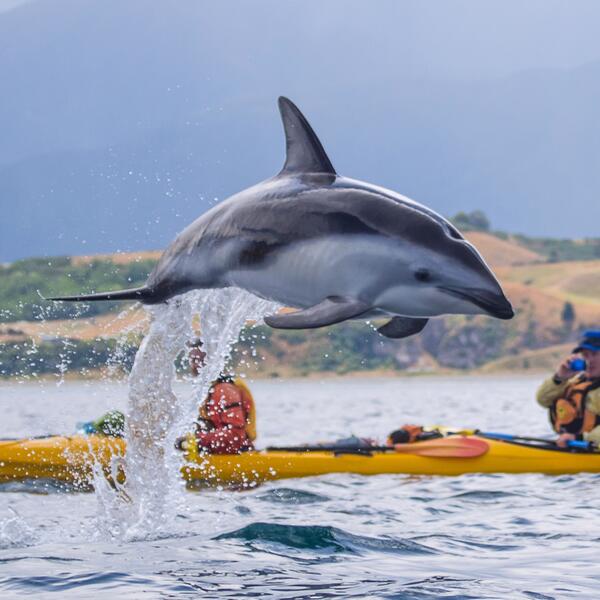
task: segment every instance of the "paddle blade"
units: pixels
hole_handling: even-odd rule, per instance
[[[395,452],[406,453],[429,457],[452,458],[472,458],[481,456],[487,452],[489,448],[488,443],[480,439],[464,437],[450,437],[420,442],[404,444],[398,444],[394,446]]]

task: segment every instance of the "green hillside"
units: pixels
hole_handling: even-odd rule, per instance
[[[92,316],[114,311],[119,304],[110,302],[84,304],[53,303],[43,300],[44,297],[121,289],[142,285],[155,264],[153,260],[141,260],[122,264],[118,264],[108,259],[97,259],[84,263],[68,257],[55,257],[50,259],[32,259],[22,260],[6,265],[0,265],[0,322],[8,322],[24,320],[77,318],[83,316]]]
[[[598,326],[600,322],[600,260],[592,260],[590,250],[592,244],[557,241],[564,255],[576,256],[575,249],[585,248],[586,260],[556,262],[545,255],[551,245],[526,246],[525,242],[480,231],[470,231],[467,235],[493,267],[516,310],[516,317],[508,322],[482,317],[455,316],[432,319],[421,335],[402,340],[390,340],[382,337],[365,323],[345,323],[325,329],[302,331],[279,331],[264,327],[249,329],[241,338],[233,358],[240,370],[259,376],[304,376],[314,373],[346,373],[358,371],[415,372],[432,372],[474,369],[486,371],[552,367],[559,349],[570,346],[582,328]],[[121,366],[126,372],[147,325],[144,310],[131,304],[107,303],[73,304],[44,302],[41,296],[127,288],[141,285],[154,264],[156,253],[144,255],[39,259],[24,260],[0,267],[0,376],[46,374],[72,371],[78,373],[105,367],[108,362]]]
[[[579,261],[594,260],[600,259],[600,238],[572,239],[536,238],[530,237],[523,235],[511,235],[500,233],[495,234],[508,240],[509,239],[529,249],[545,256],[549,262]]]

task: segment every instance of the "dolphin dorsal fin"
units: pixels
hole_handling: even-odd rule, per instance
[[[335,175],[336,173],[321,143],[307,120],[293,102],[282,96],[278,101],[286,139],[286,160],[281,174],[296,173],[323,173]]]

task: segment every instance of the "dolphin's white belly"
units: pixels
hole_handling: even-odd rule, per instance
[[[475,306],[441,292],[434,286],[423,285],[415,280],[412,272],[414,258],[409,249],[384,238],[371,236],[346,235],[308,240],[292,244],[277,251],[276,255],[259,268],[240,269],[228,272],[228,284],[246,289],[260,296],[290,307],[305,308],[318,304],[329,296],[339,296],[357,299],[367,303],[371,308],[368,315],[386,314],[413,317],[430,317],[446,313],[461,313],[466,314],[479,312]]]
[[[255,269],[242,269],[230,272],[228,276],[230,284],[250,290],[263,297],[271,299],[285,305],[304,308],[315,305],[329,296],[342,296],[360,299],[370,303],[397,279],[397,272],[402,269],[403,258],[390,242],[371,236],[336,236],[299,242],[277,251],[277,255],[263,267]]]

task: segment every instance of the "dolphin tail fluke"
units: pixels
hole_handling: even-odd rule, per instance
[[[359,316],[368,311],[370,307],[363,302],[353,299],[334,296],[326,298],[323,302],[306,309],[291,313],[268,316],[264,320],[266,324],[273,328],[290,329],[309,329],[323,327],[344,321]]]
[[[429,320],[425,318],[392,317],[392,319],[376,330],[382,335],[389,338],[398,339],[408,337],[420,332],[424,328],[428,321]]]
[[[54,301],[82,302],[99,301],[125,301],[130,300],[135,301],[148,302],[153,296],[151,289],[146,287],[142,287],[132,289],[83,295],[54,297],[44,299]]]

